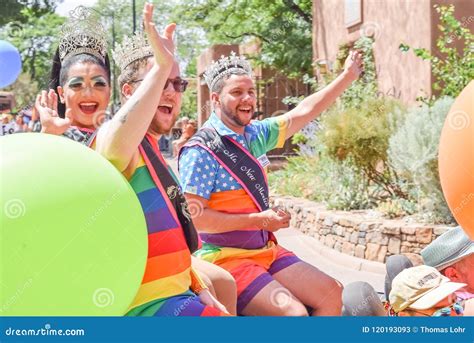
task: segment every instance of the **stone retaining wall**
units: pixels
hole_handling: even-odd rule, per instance
[[[445,226],[420,224],[406,219],[398,219],[392,220],[384,218],[380,212],[374,211],[339,211],[327,210],[324,205],[307,200],[288,196],[273,196],[271,200],[273,205],[280,205],[292,214],[290,226],[298,229],[302,232],[315,238],[325,245],[338,251],[349,255],[374,261],[384,262],[389,255],[402,254],[406,255],[415,261],[422,259],[419,255],[420,251],[433,240],[450,228]]]

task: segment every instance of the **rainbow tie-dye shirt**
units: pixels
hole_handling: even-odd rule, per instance
[[[185,147],[180,156],[179,162],[181,182],[183,192],[193,194],[208,199],[208,207],[221,212],[232,213],[254,213],[260,211],[242,187],[218,161],[206,150],[198,146]],[[203,127],[213,127],[220,136],[229,136],[239,143],[255,157],[260,158],[270,150],[283,146],[285,139],[285,121],[277,117],[270,118],[260,121],[253,121],[245,127],[244,135],[237,134],[230,129],[213,113]],[[249,249],[257,249],[265,246],[268,240],[268,232],[256,228],[246,228],[248,229],[216,234],[199,234],[204,242],[219,246]]]

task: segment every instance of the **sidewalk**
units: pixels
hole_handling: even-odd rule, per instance
[[[276,232],[276,236],[280,244],[287,249],[293,251],[297,256],[338,280],[344,285],[356,281],[365,281],[372,285],[378,293],[384,293],[385,265],[379,262],[370,261],[347,255],[325,246],[315,239],[302,233],[296,229],[288,228]]]

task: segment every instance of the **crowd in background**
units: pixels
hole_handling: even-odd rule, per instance
[[[0,136],[3,136],[16,133],[31,132],[41,132],[41,122],[38,114],[34,106],[28,105],[15,114],[11,113],[11,109],[5,109],[1,111],[0,118],[1,123]],[[163,135],[160,140],[160,150],[168,154],[173,157],[177,156],[180,148],[197,132],[197,121],[184,116],[178,120],[172,129],[169,135]]]
[[[1,136],[15,133],[30,132],[41,132],[41,125],[39,117],[34,107],[29,106],[22,109],[16,114],[12,114],[9,109],[3,110],[1,114],[1,127],[0,134]]]

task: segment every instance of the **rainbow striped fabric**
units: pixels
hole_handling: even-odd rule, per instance
[[[140,156],[140,161],[129,181],[139,199],[146,218],[148,234],[148,257],[144,276],[138,292],[126,316],[228,316],[213,307],[205,306],[190,289],[191,284],[197,280],[192,271],[190,254],[183,231],[179,222],[172,214],[164,197],[154,182],[142,156]],[[77,129],[82,136],[79,142],[95,149],[95,131],[85,128]],[[166,167],[175,181],[179,186],[179,181],[169,166]]]
[[[203,305],[195,294],[190,291],[192,280],[191,257],[181,225],[168,207],[169,205],[163,195],[164,194],[163,186],[155,183],[142,156],[138,165],[129,181],[137,195],[145,215],[148,233],[148,258],[142,283],[127,315],[135,316],[218,316],[222,314],[219,310]],[[177,178],[168,167],[175,180]]]

